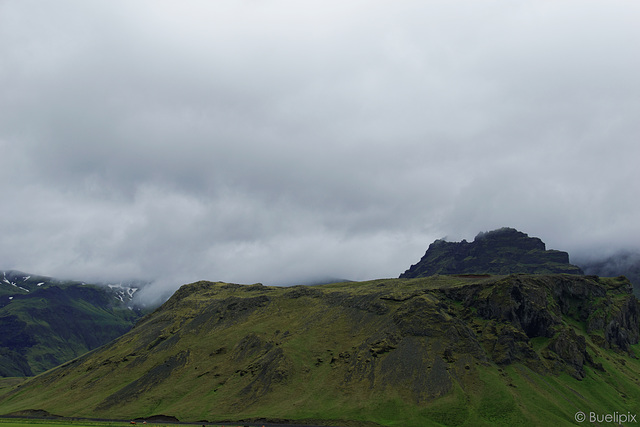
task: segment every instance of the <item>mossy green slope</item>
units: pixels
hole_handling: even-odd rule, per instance
[[[205,282],[182,286],[167,303],[140,321],[133,330],[112,343],[14,387],[0,397],[0,414],[39,409],[63,416],[118,418],[147,417],[158,414],[172,415],[183,421],[264,420],[302,420],[333,425],[448,426],[573,425],[576,411],[604,413],[640,413],[640,363],[635,355],[638,351],[638,304],[626,280],[564,275],[535,276],[517,275],[484,277],[442,276],[285,288]]]

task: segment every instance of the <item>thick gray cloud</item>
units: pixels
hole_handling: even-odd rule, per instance
[[[434,238],[471,239],[477,232],[510,225],[543,239],[549,246],[579,255],[640,247],[640,169],[635,165],[640,157],[640,56],[640,6],[632,2],[438,2],[150,1],[56,2],[18,0],[0,2],[0,187],[2,194],[0,256],[2,267],[82,278],[158,278],[158,289],[170,290],[189,280],[204,279],[281,284],[328,276],[356,279],[396,276],[417,260]]]

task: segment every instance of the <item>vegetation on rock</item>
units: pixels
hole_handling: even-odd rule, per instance
[[[0,388],[0,415],[33,409],[72,417],[136,418],[164,414],[186,421],[292,420],[331,425],[572,425],[576,411],[640,413],[639,307],[627,280],[571,275],[517,275],[501,276],[436,276],[412,279],[392,279],[287,288],[203,282],[182,286],[168,301],[116,341],[18,385]]]

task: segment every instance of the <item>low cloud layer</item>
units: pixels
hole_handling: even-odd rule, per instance
[[[170,1],[48,2],[15,0],[0,3],[0,188],[3,200],[0,216],[0,266],[37,273],[86,279],[157,279],[153,293],[169,292],[181,284],[199,279],[287,284],[327,277],[362,279],[396,276],[418,260],[434,238],[472,239],[478,232],[511,225],[575,256],[640,247],[639,167],[640,105],[639,6],[631,2],[401,2],[184,2]]]

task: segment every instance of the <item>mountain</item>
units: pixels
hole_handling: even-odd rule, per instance
[[[0,377],[29,376],[45,371],[110,341],[127,332],[141,316],[141,311],[132,307],[132,298],[137,289],[122,284],[103,286],[89,285],[82,282],[61,280],[9,270],[0,272],[0,373]]]
[[[557,273],[576,274],[583,274],[582,270],[578,267],[569,263],[569,255],[565,252],[554,250],[546,250],[546,246],[539,238],[531,237],[524,233],[512,228],[502,228],[497,230],[478,234],[471,244],[465,240],[458,242],[449,242],[442,240],[437,240],[430,245],[426,253],[418,263],[413,265],[399,277],[404,278],[426,277],[436,274],[502,274],[524,273],[531,274],[553,274]]]
[[[278,287],[201,282],[182,286],[169,300],[119,339],[18,385],[0,387],[0,414],[52,414],[64,416],[118,419],[145,418],[160,415],[195,422],[289,422],[349,426],[397,425],[408,426],[509,426],[574,425],[577,412],[619,415],[640,414],[639,305],[626,278],[599,278],[594,276],[517,274],[506,276],[435,276],[412,279],[389,279],[310,286]]]
[[[619,251],[613,255],[599,259],[590,259],[577,262],[587,275],[588,274],[603,276],[610,276],[610,277],[623,275],[627,277],[633,285],[636,297],[640,298],[640,253],[631,251]]]

